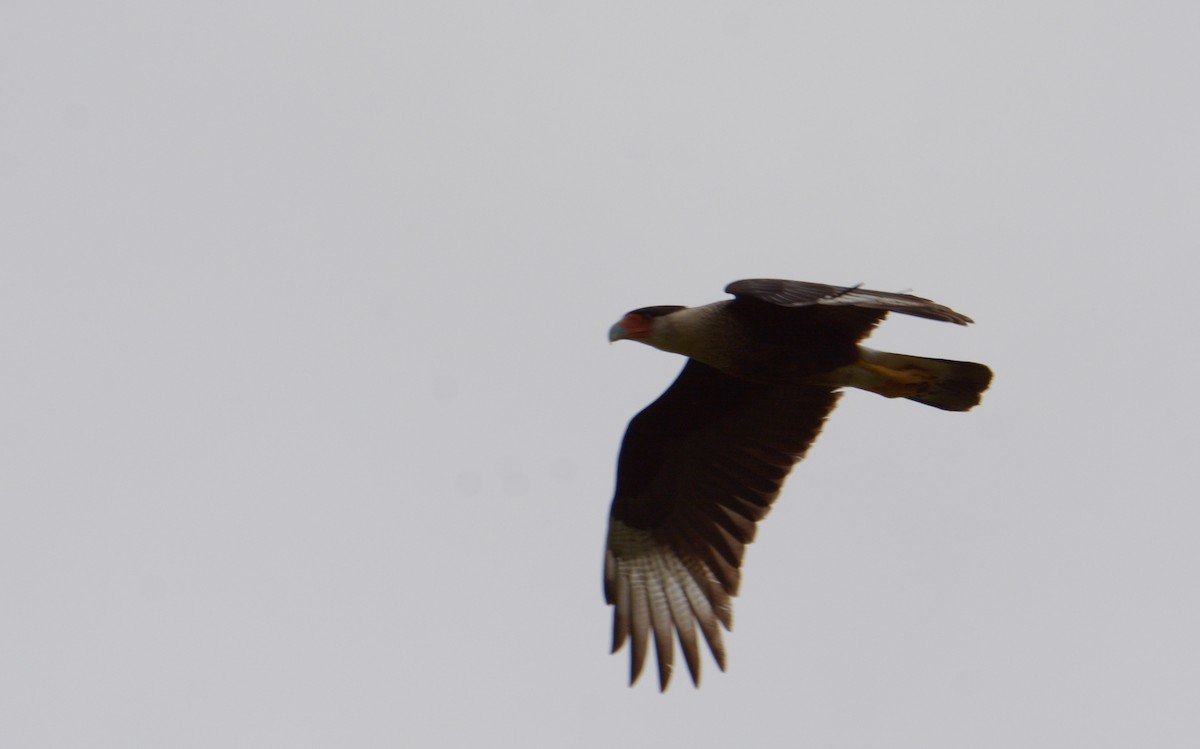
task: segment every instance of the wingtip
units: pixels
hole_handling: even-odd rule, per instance
[[[637,663],[635,658],[631,656],[630,675],[628,685],[631,687],[635,686],[639,679],[642,673],[642,664]]]

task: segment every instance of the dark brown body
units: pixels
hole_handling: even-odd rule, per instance
[[[813,307],[782,307],[752,299],[739,299],[718,303],[718,329],[713,332],[727,342],[727,358],[718,363],[718,368],[731,376],[760,384],[783,385],[819,384],[825,382],[823,375],[858,361],[858,334],[830,324],[823,310]]]

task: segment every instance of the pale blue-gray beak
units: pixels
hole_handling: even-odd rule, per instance
[[[609,330],[608,335],[610,343],[622,339],[627,338],[627,330],[619,323],[615,323]]]

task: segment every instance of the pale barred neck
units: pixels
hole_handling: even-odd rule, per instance
[[[721,366],[728,359],[728,327],[730,322],[724,311],[729,299],[701,306],[684,309],[655,319],[653,333],[641,341],[661,350],[682,354],[714,366]]]

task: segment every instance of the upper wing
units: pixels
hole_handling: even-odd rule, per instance
[[[756,521],[764,517],[792,466],[804,455],[839,396],[832,389],[816,386],[770,387],[737,380],[691,359],[672,386],[630,422],[621,449],[605,559],[605,595],[614,612],[613,652],[632,634],[631,682],[640,675],[652,629],[658,654],[660,685],[665,690],[673,664],[673,639],[677,632],[693,681],[699,683],[699,651],[695,625],[699,626],[719,666],[724,670],[724,654],[719,625],[731,628],[731,596],[736,595],[745,544],[753,540]]]
[[[772,304],[787,307],[801,307],[813,305],[848,306],[895,312],[964,325],[973,322],[970,318],[949,308],[926,299],[910,295],[868,290],[857,287],[838,287],[822,284],[775,279],[749,279],[733,282],[724,289],[739,298],[751,298]]]

